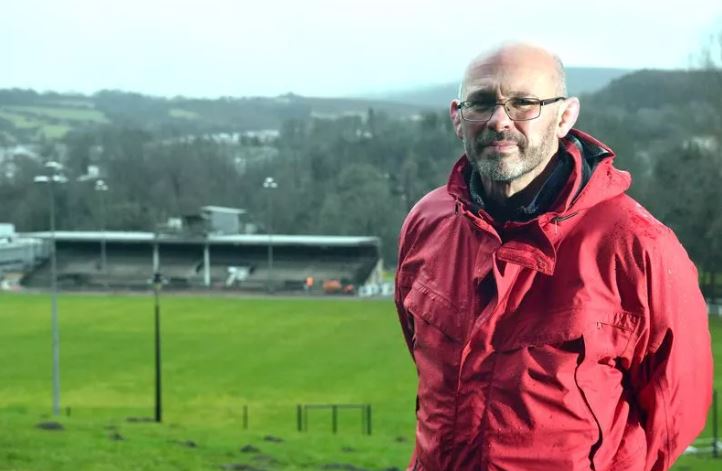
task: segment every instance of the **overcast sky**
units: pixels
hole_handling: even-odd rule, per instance
[[[559,54],[568,66],[685,68],[711,34],[722,32],[722,0],[687,0],[678,3],[653,0],[547,1],[537,0],[481,1],[367,0],[363,1],[325,0],[141,0],[20,0],[4,2],[0,18],[0,88],[16,87],[89,93],[102,89],[115,89],[167,96],[183,95],[200,97],[274,95],[290,92],[306,95],[339,96],[457,81],[469,59],[491,44],[510,39],[526,39],[544,44]]]

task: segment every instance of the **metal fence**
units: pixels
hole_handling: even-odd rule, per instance
[[[319,409],[331,410],[331,429],[334,434],[338,432],[338,415],[340,410],[347,409],[355,409],[360,411],[360,422],[362,434],[371,435],[372,431],[372,409],[370,404],[297,404],[297,428],[299,432],[308,432],[308,410]]]

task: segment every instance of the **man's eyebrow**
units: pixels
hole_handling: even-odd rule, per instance
[[[490,98],[495,99],[496,96],[494,92],[487,90],[479,90],[469,94],[467,97],[467,101],[474,101],[482,99],[488,99]]]
[[[529,91],[521,90],[517,91],[513,91],[508,94],[509,97],[526,98],[534,98],[538,95]]]
[[[496,99],[496,93],[490,90],[478,90],[471,93],[467,96],[467,101],[476,101],[484,99]],[[511,97],[516,98],[535,98],[538,96],[536,94],[529,91],[524,90],[510,91],[506,96],[507,98]]]

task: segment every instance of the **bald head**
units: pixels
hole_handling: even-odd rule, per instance
[[[557,152],[560,141],[572,128],[579,114],[580,105],[577,97],[566,97],[564,70],[559,58],[541,47],[524,43],[512,43],[504,45],[473,59],[465,71],[459,98],[451,101],[449,111],[456,135],[463,140],[467,158],[478,171],[487,192],[498,192],[499,199],[507,198],[524,188],[538,177]]]
[[[483,53],[472,60],[466,68],[459,90],[459,99],[464,100],[467,92],[467,85],[480,76],[506,69],[527,69],[529,73],[537,74],[540,82],[547,82],[543,85],[548,85],[552,93],[559,96],[566,96],[566,78],[563,64],[558,56],[538,46],[526,43],[507,43],[488,52]]]

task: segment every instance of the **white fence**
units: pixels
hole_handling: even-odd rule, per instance
[[[709,315],[712,316],[722,317],[722,304],[718,304],[710,302],[708,305]]]
[[[384,282],[380,283],[368,283],[358,288],[358,296],[363,297],[389,297],[393,296],[394,292],[394,283],[390,282]]]

